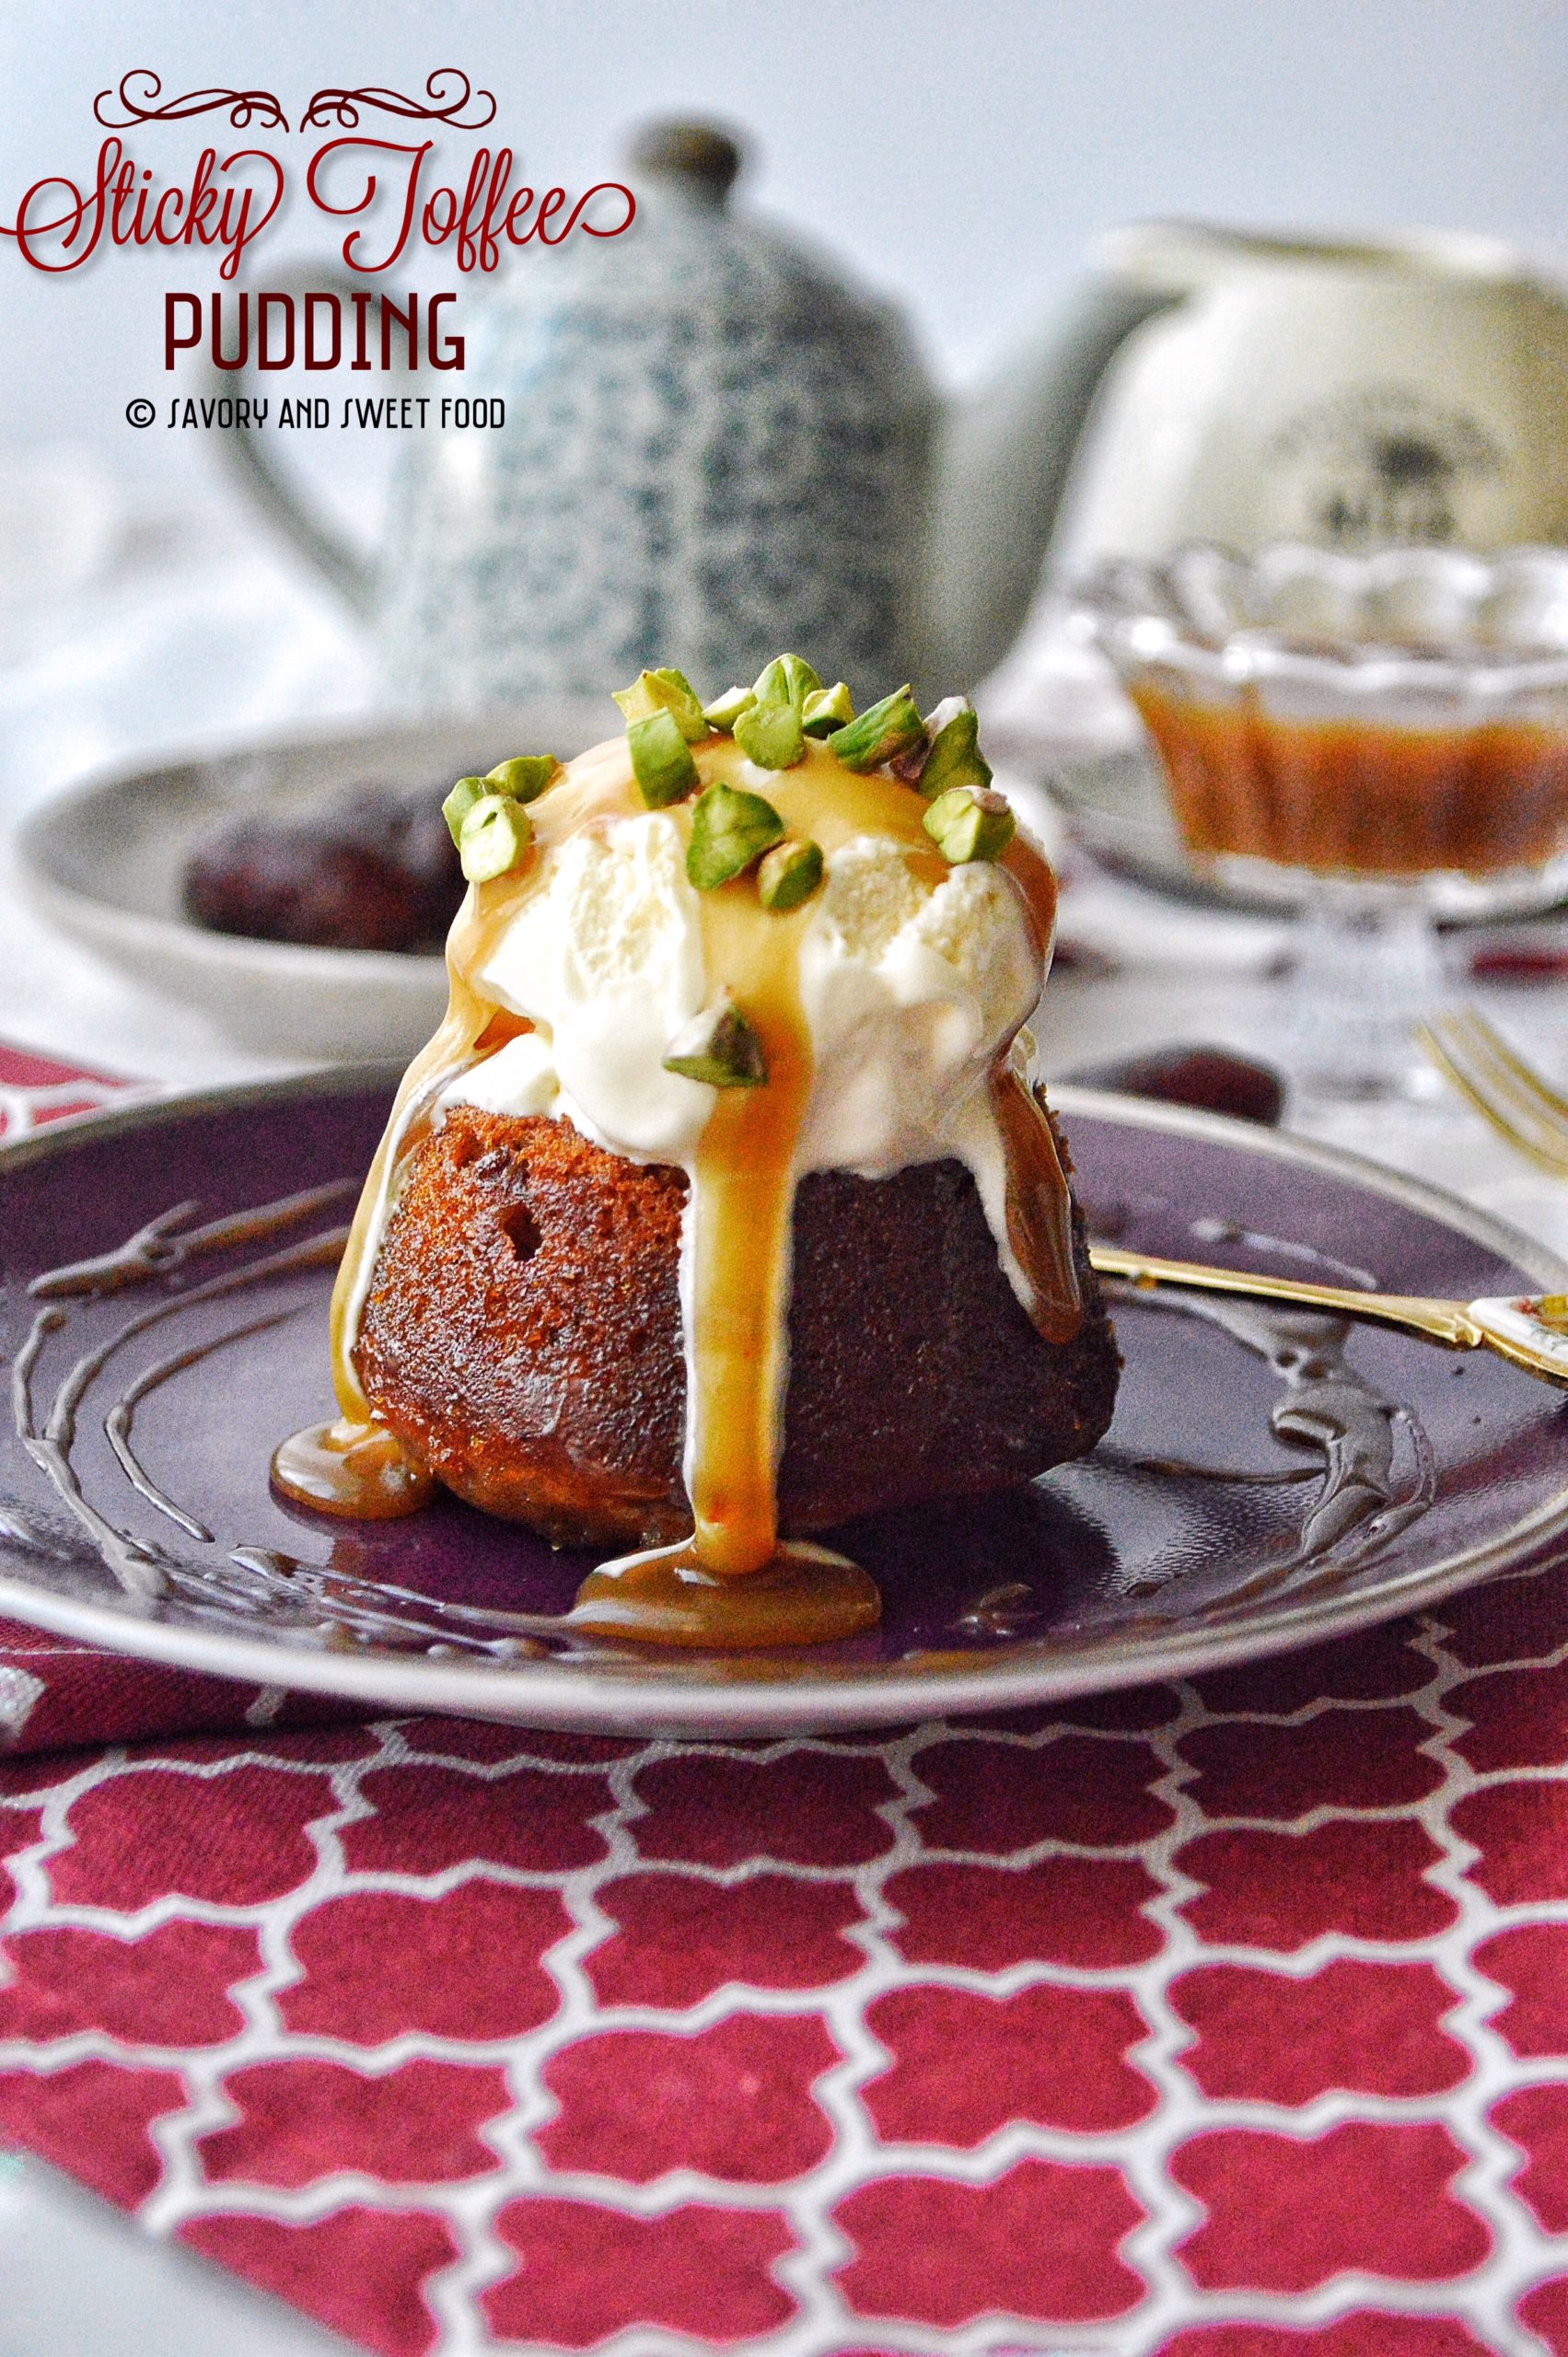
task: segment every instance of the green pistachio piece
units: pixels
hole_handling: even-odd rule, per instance
[[[676,714],[668,710],[660,710],[628,723],[627,737],[633,772],[644,800],[649,808],[659,809],[684,797],[699,782],[697,768]]]
[[[671,713],[683,738],[690,743],[699,741],[709,733],[709,725],[703,714],[700,699],[683,673],[672,668],[644,670],[630,689],[614,692],[614,698],[631,723],[664,712]]]
[[[797,655],[786,654],[768,663],[754,683],[753,693],[760,703],[786,702],[802,711],[808,695],[821,691],[822,681],[812,667]]]
[[[461,869],[470,883],[483,883],[507,872],[517,864],[533,841],[532,825],[524,808],[512,796],[490,792],[474,802],[462,821],[458,842]]]
[[[827,738],[828,749],[844,767],[863,774],[910,750],[924,737],[924,725],[906,685],[870,707],[857,718]]]
[[[752,689],[735,686],[703,708],[703,716],[713,728],[731,734],[738,718],[754,704],[757,699]]]
[[[923,826],[951,864],[957,865],[977,860],[993,860],[998,857],[1016,833],[1016,819],[1005,797],[986,788],[965,784],[950,787],[935,797],[924,814]]]
[[[783,771],[797,765],[804,757],[806,743],[800,712],[792,702],[758,702],[752,705],[734,725],[735,741],[758,766],[772,771]]]
[[[800,906],[818,890],[823,878],[824,862],[820,846],[814,841],[784,841],[764,855],[758,871],[758,889],[763,907],[780,914]]]
[[[774,807],[761,796],[721,782],[704,790],[693,807],[691,833],[686,854],[686,870],[691,882],[700,890],[713,890],[740,875],[784,837],[784,823]]]
[[[765,1083],[768,1076],[765,1053],[759,1034],[726,994],[716,1005],[700,1015],[673,1039],[662,1062],[665,1069],[715,1086],[756,1086]]]
[[[993,771],[978,749],[978,718],[968,701],[950,700],[931,715],[927,724],[932,738],[929,753],[917,779],[921,792],[930,800],[955,786],[969,785],[982,789],[992,786]]]
[[[459,778],[444,799],[441,808],[454,843],[459,845],[464,819],[480,800],[493,794],[496,790],[487,779],[471,775]]]
[[[491,789],[509,795],[522,804],[530,804],[564,774],[563,767],[555,756],[516,757],[499,763],[487,773],[485,784]]]
[[[904,783],[919,784],[933,749],[935,738],[952,718],[968,706],[968,698],[952,696],[943,700],[924,719],[924,733],[923,738],[907,751],[895,757],[888,765]],[[954,779],[948,783],[962,782]]]
[[[807,736],[825,737],[854,718],[853,699],[846,684],[840,680],[831,689],[822,689],[807,696],[803,711],[803,725]]]

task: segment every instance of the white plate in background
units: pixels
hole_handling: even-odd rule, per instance
[[[444,962],[439,956],[326,948],[261,940],[206,930],[183,914],[181,894],[186,861],[208,834],[244,813],[294,819],[357,783],[444,790],[452,780],[519,752],[551,751],[566,760],[613,732],[617,715],[609,699],[541,701],[502,712],[385,724],[377,728],[259,741],[181,761],[101,772],[43,805],[24,821],[15,841],[17,882],[31,909],[51,925],[148,990],[202,1010],[236,1043],[259,1052],[303,1061],[409,1055],[430,1036],[447,1003]]]

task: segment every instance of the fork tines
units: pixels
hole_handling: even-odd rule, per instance
[[[1538,1164],[1559,1177],[1568,1177],[1568,1098],[1544,1080],[1514,1050],[1484,1016],[1471,1006],[1440,1011],[1419,1028],[1417,1037],[1430,1057],[1502,1137]]]

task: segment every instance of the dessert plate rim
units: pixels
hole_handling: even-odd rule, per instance
[[[326,1695],[398,1712],[452,1713],[550,1729],[651,1735],[759,1736],[873,1726],[1043,1704],[1207,1672],[1355,1633],[1504,1573],[1528,1571],[1568,1529],[1568,1478],[1555,1497],[1482,1542],[1350,1594],[1328,1592],[1249,1608],[1235,1624],[1097,1646],[1092,1656],[1068,1649],[1026,1660],[976,1657],[960,1670],[912,1670],[899,1662],[768,1685],[693,1674],[640,1681],[621,1666],[563,1671],[547,1661],[493,1663],[395,1653],[313,1654],[267,1635],[248,1636],[136,1616],[127,1608],[58,1594],[0,1564],[0,1614],[106,1650],[254,1685]],[[1050,1093],[1060,1113],[1186,1137],[1324,1172],[1421,1213],[1523,1270],[1542,1290],[1568,1288],[1568,1261],[1506,1223],[1441,1189],[1349,1151],[1227,1118],[1063,1083]],[[210,1111],[233,1111],[318,1094],[352,1095],[395,1083],[401,1065],[380,1061],[322,1068],[276,1080],[168,1092],[61,1120],[0,1147],[0,1177],[34,1163],[67,1160],[76,1145]]]

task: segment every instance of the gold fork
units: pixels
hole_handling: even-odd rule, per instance
[[[1486,1298],[1469,1303],[1365,1292],[1144,1255],[1093,1243],[1089,1260],[1098,1273],[1122,1278],[1140,1289],[1167,1285],[1282,1302],[1390,1325],[1456,1349],[1485,1348],[1553,1383],[1568,1386],[1568,1295]]]
[[[1568,1177],[1568,1099],[1535,1073],[1478,1009],[1468,1006],[1440,1012],[1418,1028],[1417,1038],[1430,1058],[1504,1141],[1557,1177]]]

